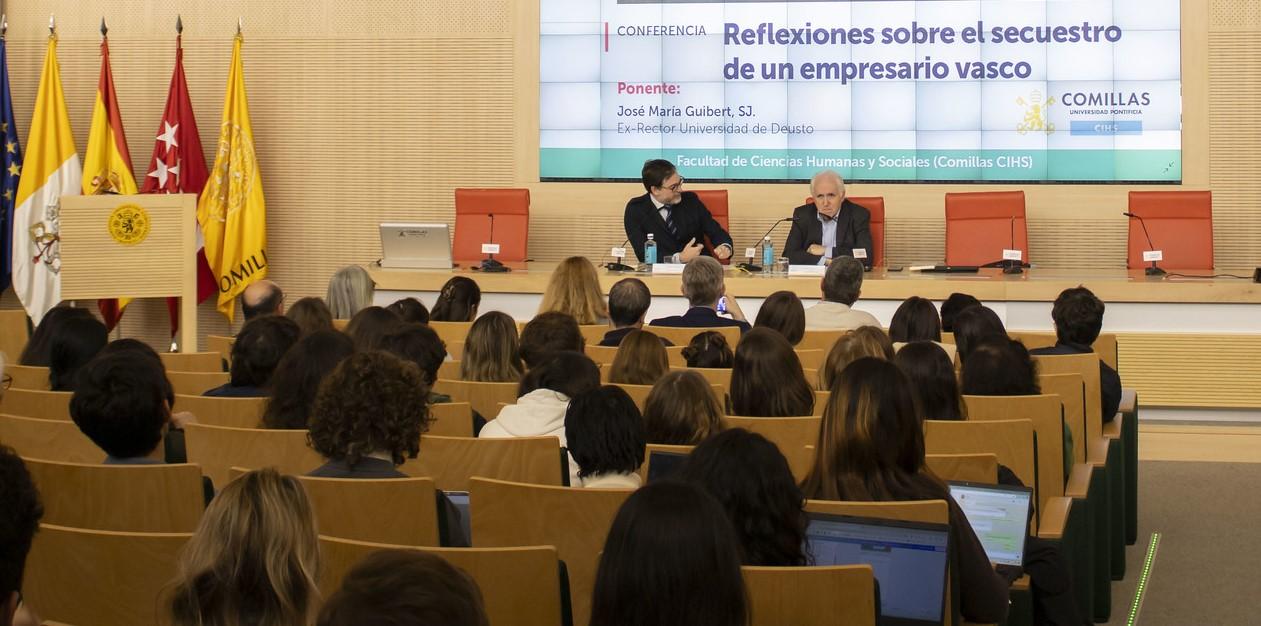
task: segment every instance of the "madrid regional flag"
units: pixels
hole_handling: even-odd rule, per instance
[[[27,150],[16,196],[13,224],[13,287],[33,322],[38,325],[45,313],[60,302],[59,212],[61,195],[78,195],[81,184],[81,169],[64,100],[56,54],[56,34],[49,38],[26,146]]]
[[[235,39],[214,164],[199,201],[197,215],[204,237],[206,259],[218,282],[217,309],[231,321],[234,317],[235,298],[248,285],[267,276],[265,201],[255,153],[241,58],[242,36],[238,33]]]
[[[137,194],[138,189],[132,173],[132,165],[112,77],[107,36],[103,36],[100,48],[101,60],[100,76],[83,164],[82,191],[84,195],[114,194],[125,195]],[[98,306],[107,328],[113,330],[130,298],[114,299],[98,299]]]

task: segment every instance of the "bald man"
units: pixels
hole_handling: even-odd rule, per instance
[[[277,284],[269,280],[260,280],[249,285],[242,293],[242,310],[246,322],[261,315],[283,314],[284,294]]]
[[[811,196],[815,202],[796,207],[793,213],[794,221],[784,247],[784,255],[795,265],[826,265],[834,258],[844,256],[855,257],[854,250],[860,248],[865,250],[866,258],[860,260],[866,268],[871,268],[873,247],[870,229],[870,212],[865,208],[848,200],[844,182],[840,174],[832,170],[825,170],[816,174],[811,181]]]

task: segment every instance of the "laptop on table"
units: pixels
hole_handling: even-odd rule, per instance
[[[1026,539],[1029,535],[1032,492],[1030,488],[958,481],[949,481],[949,487],[952,497],[964,513],[990,560],[996,567],[997,571],[1009,581],[1014,581],[1022,574]]]
[[[379,225],[382,250],[382,258],[379,265],[383,268],[428,269],[451,269],[453,265],[449,229],[446,224],[390,223],[383,223]]]

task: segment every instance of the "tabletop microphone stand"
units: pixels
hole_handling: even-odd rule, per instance
[[[1023,273],[1022,261],[1015,260],[1005,261],[1005,266],[1003,270],[1003,274],[1019,275]],[[1015,226],[1016,216],[1012,216],[1010,220],[1010,227],[1011,249],[1015,250]]]
[[[499,261],[494,259],[494,253],[488,253],[488,258],[484,259],[479,267],[480,271],[490,273],[498,273],[509,272],[512,270]],[[488,213],[490,225],[489,243],[494,243],[494,213]]]
[[[1127,217],[1138,220],[1143,231],[1148,244],[1149,244],[1148,250],[1154,251],[1155,249],[1147,229],[1143,217],[1132,212],[1122,212]],[[1164,276],[1167,272],[1163,269],[1157,266],[1157,262],[1154,260],[1150,262],[1150,266],[1145,269],[1146,276]]]

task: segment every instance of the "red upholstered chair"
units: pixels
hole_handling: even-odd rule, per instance
[[[720,190],[695,190],[699,200],[705,205],[716,222],[730,234],[729,219],[729,211],[728,190],[722,189]],[[709,254],[713,256],[713,245],[707,236],[704,245]],[[730,264],[730,258],[719,261],[725,265]]]
[[[520,262],[526,260],[528,235],[530,198],[528,189],[480,189],[456,188],[455,193],[455,207],[456,213],[454,242],[452,256],[455,261],[467,261],[485,258],[481,251],[482,243],[491,243],[490,214],[494,215],[494,243],[500,244],[500,252],[494,256],[498,260],[508,262]]]
[[[866,208],[870,214],[870,222],[869,226],[873,243],[872,260],[872,265],[878,267],[885,266],[885,210],[883,197],[847,197],[848,200]],[[806,197],[806,204],[814,204],[816,200],[812,197]]]
[[[1162,251],[1163,259],[1157,265],[1173,269],[1210,270],[1214,268],[1214,256],[1212,214],[1212,197],[1210,191],[1162,191],[1142,192],[1130,191],[1129,196],[1129,211],[1143,218],[1154,249]],[[1149,249],[1140,220],[1131,218],[1129,222],[1127,267],[1133,269],[1149,266],[1142,259],[1142,252]]]
[[[1020,249],[1023,253],[1023,263],[1030,263],[1028,251],[1025,200],[1023,191],[947,193],[945,197],[945,263],[949,265],[984,265],[1002,260],[1002,250],[1007,249]],[[1013,217],[1014,221],[1014,247],[1013,242]]]

